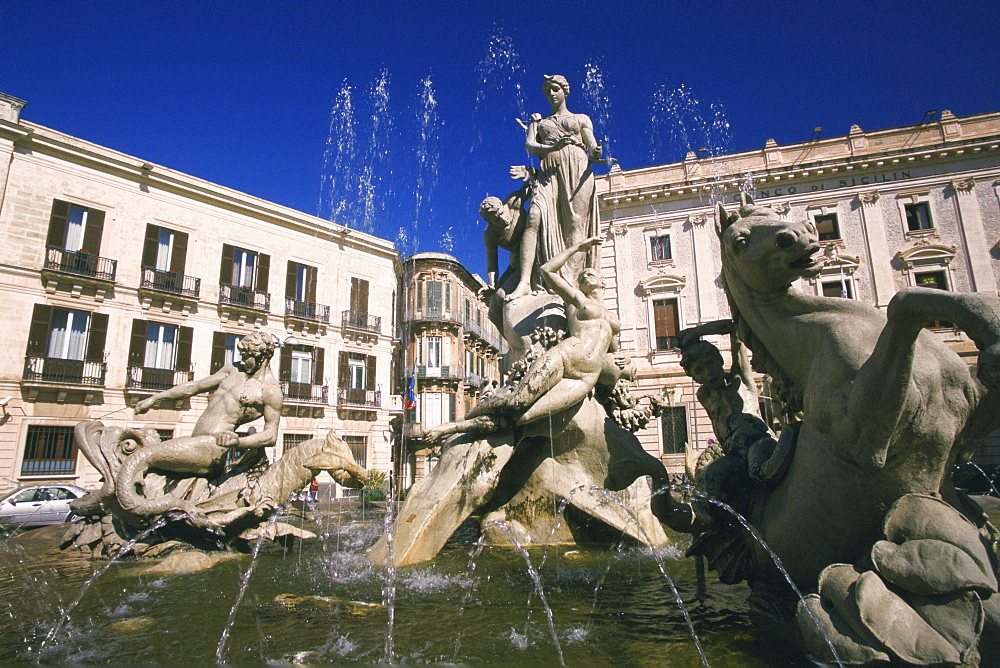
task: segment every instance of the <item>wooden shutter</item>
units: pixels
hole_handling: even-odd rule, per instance
[[[676,299],[654,300],[655,334],[657,338],[672,336],[676,336],[678,329],[678,310]]]
[[[269,254],[257,254],[257,264],[256,277],[254,289],[259,292],[264,293],[268,292],[269,266]]]
[[[317,267],[308,266],[306,269],[306,299],[309,301],[316,301]]]
[[[225,358],[226,332],[213,332],[212,352],[210,366],[210,373],[214,374],[225,365]]]
[[[86,357],[86,361],[103,362],[105,349],[108,324],[108,314],[90,313],[90,326]]]
[[[105,213],[102,211],[92,209],[88,209],[87,221],[84,233],[83,246],[83,250],[95,255],[100,255],[100,250],[104,223]]]
[[[350,306],[351,310],[360,313],[368,314],[369,288],[369,282],[364,279],[353,277],[351,279],[351,287]]]
[[[184,274],[186,263],[186,255],[188,243],[188,234],[184,232],[173,232],[174,237],[173,242],[173,248],[170,269],[173,273]]]
[[[68,224],[69,203],[58,200],[53,200],[53,206],[46,243],[50,247],[64,248],[67,224]]]
[[[223,244],[219,283],[223,285],[229,285],[234,283],[233,277],[234,271],[234,247],[228,244]]]
[[[286,345],[280,348],[279,380],[283,382],[290,382],[291,377],[292,351],[292,346]]]
[[[156,264],[160,230],[159,226],[147,224],[141,262],[141,266],[153,268]]]
[[[316,385],[324,385],[324,356],[325,352],[323,347],[318,347],[313,349],[314,364],[313,367],[314,372],[313,377],[313,383]]]
[[[375,390],[376,358],[373,356],[365,356],[365,365],[366,369],[365,378],[365,390]]]
[[[286,299],[294,299],[296,294],[297,274],[298,265],[296,262],[288,261],[286,275],[285,295]]]
[[[141,319],[134,319],[132,325],[128,362],[129,366],[136,367],[144,367],[145,350],[148,328],[148,322]]]
[[[349,387],[349,374],[348,353],[342,350],[339,354],[338,383],[338,386],[345,388]]]
[[[51,328],[52,307],[46,304],[35,304],[33,308],[32,317],[28,337],[26,355],[31,355],[46,356]]]
[[[181,326],[178,329],[178,344],[175,362],[175,370],[178,371],[186,372],[191,370],[191,361],[193,337],[193,330],[191,327]]]

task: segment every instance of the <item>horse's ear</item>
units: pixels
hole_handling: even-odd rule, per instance
[[[722,202],[717,202],[716,221],[716,231],[719,237],[721,238],[726,229],[738,218],[738,214],[728,214]]]
[[[743,192],[741,194],[741,207],[754,207],[754,201],[752,197],[749,193]]]

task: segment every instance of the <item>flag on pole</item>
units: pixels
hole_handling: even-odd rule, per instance
[[[414,369],[411,373],[406,395],[404,399],[403,406],[405,410],[411,410],[416,407],[415,384],[415,380],[416,374]]]

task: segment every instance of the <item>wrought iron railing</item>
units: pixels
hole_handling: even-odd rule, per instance
[[[463,367],[455,365],[448,365],[435,367],[423,365],[416,366],[416,375],[420,378],[435,378],[458,379],[464,379],[465,376]]]
[[[287,382],[281,382],[280,385],[286,401],[322,404],[328,403],[328,386],[307,383]]]
[[[375,333],[380,333],[381,329],[381,317],[367,313],[351,310],[344,310],[342,313],[342,326],[346,328],[350,328],[367,331]]]
[[[257,291],[252,288],[225,284],[220,284],[219,301],[221,303],[239,307],[247,309],[268,312],[270,309],[270,294]]]
[[[444,310],[442,307],[425,307],[420,309],[411,309],[407,311],[405,318],[408,321],[430,320],[439,321],[452,322],[461,324],[463,319],[458,312]]]
[[[99,387],[103,387],[105,383],[106,366],[104,362],[78,360],[55,358],[37,355],[27,355],[25,361],[23,380],[29,382],[39,382]]]
[[[126,389],[161,391],[181,384],[193,380],[193,372],[187,371],[177,371],[170,369],[165,369],[129,366],[126,381]]]
[[[381,394],[380,390],[370,390],[339,387],[337,390],[337,401],[338,405],[359,406],[377,408],[381,407]]]
[[[56,475],[73,474],[75,471],[75,459],[26,459],[22,461],[21,472],[21,476],[38,475]]]
[[[464,380],[466,384],[478,389],[482,386],[486,379],[484,377],[474,373],[467,373]]]
[[[490,346],[499,350],[501,343],[500,338],[489,330],[488,327],[481,325],[470,319],[466,319],[463,324],[464,329],[478,337]]]
[[[113,259],[101,257],[84,251],[71,251],[56,247],[47,247],[44,268],[46,270],[86,277],[111,282],[115,281],[117,261]]]
[[[193,298],[198,298],[200,294],[200,278],[181,274],[176,272],[161,270],[149,267],[142,267],[142,273],[140,285],[140,289],[151,290]]]
[[[285,314],[286,316],[325,323],[329,323],[330,307],[313,301],[301,301],[286,298],[285,303]]]

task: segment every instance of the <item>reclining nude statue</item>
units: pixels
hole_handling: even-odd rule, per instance
[[[183,399],[211,390],[206,409],[195,424],[191,435],[161,441],[154,429],[107,427],[97,420],[80,423],[74,431],[79,447],[104,477],[102,489],[73,502],[74,512],[86,519],[70,528],[65,543],[96,553],[107,553],[139,530],[166,516],[195,531],[174,528],[174,533],[190,538],[201,533],[213,539],[198,544],[215,544],[218,537],[248,539],[265,530],[271,538],[286,535],[309,539],[311,532],[279,523],[263,524],[321,471],[328,470],[337,482],[348,487],[362,487],[368,474],[356,463],[348,447],[331,431],[325,437],[306,440],[269,466],[263,449],[275,443],[283,399],[281,389],[269,368],[275,345],[269,336],[254,331],[238,343],[241,360],[227,365],[207,378],[185,383],[158,393],[136,404],[135,413],[142,414],[161,401]],[[262,429],[238,436],[236,428],[262,418]],[[227,456],[233,447],[248,450],[239,461],[227,468]],[[90,531],[87,526],[106,525],[108,531]]]
[[[968,460],[983,436],[1000,425],[1000,299],[990,293],[960,294],[925,288],[902,289],[891,301],[885,313],[855,300],[802,295],[790,287],[794,280],[819,274],[817,233],[811,222],[787,222],[747,198],[735,215],[719,204],[717,228],[722,247],[722,274],[737,337],[752,351],[754,370],[771,375],[787,414],[802,413],[788,470],[773,486],[756,485],[747,518],[802,592],[811,592],[800,603],[764,548],[745,532],[735,548],[747,551],[747,579],[756,613],[777,620],[794,621],[807,648],[825,661],[857,663],[975,664],[981,656],[999,657],[1000,598],[997,594],[997,532],[976,503],[951,485],[952,465]],[[653,508],[665,525],[697,534],[707,525],[698,503],[688,504],[668,493],[655,496]],[[971,338],[980,352],[975,376],[955,352],[923,327],[933,319],[951,321]]]

